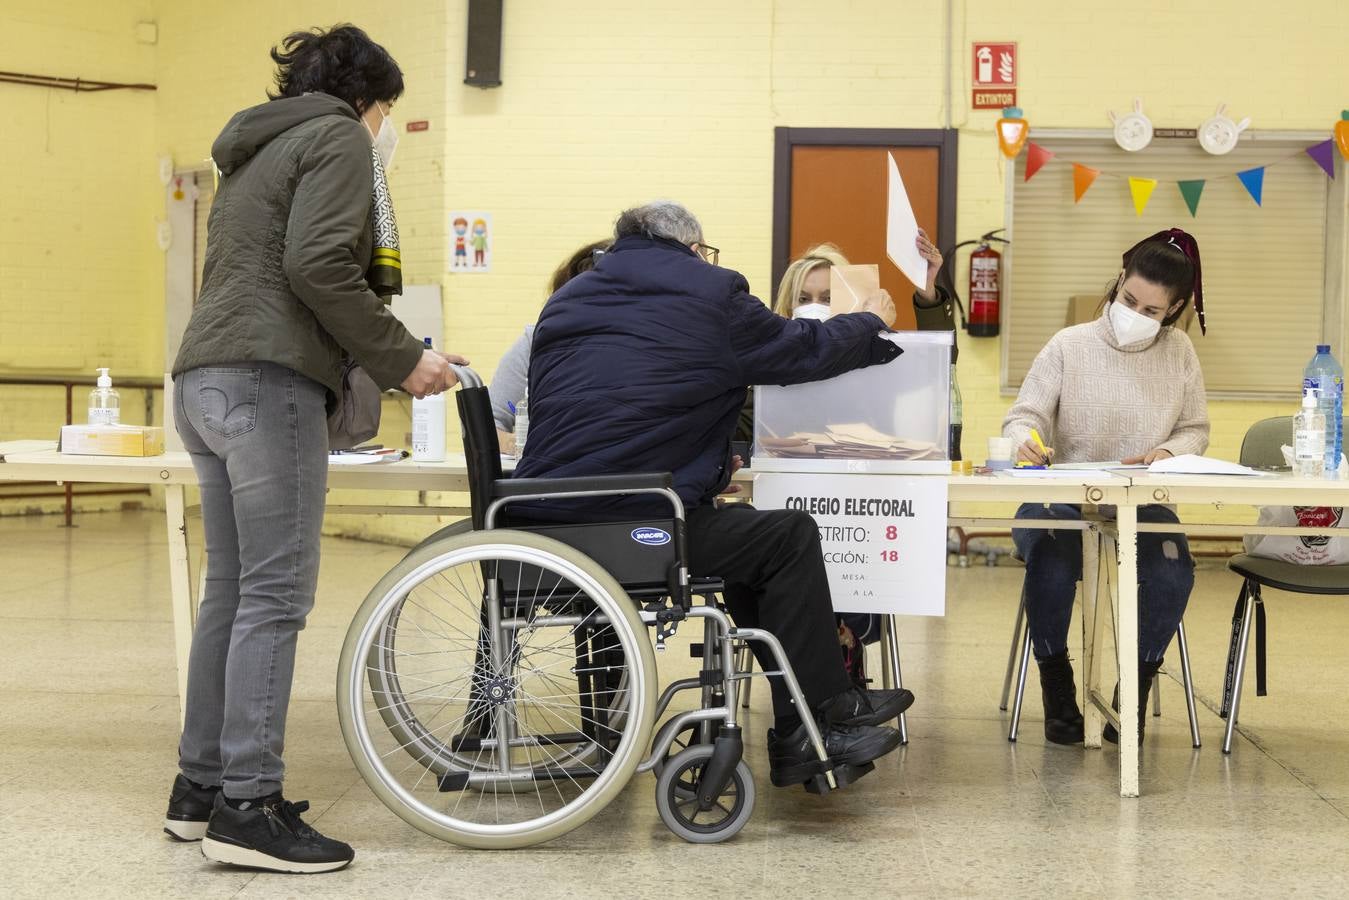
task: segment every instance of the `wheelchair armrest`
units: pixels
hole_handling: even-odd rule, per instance
[[[549,478],[500,479],[493,483],[493,495],[498,498],[505,498],[546,494],[559,495],[600,492],[615,495],[630,492],[673,489],[673,477],[671,473],[640,473],[634,474]]]

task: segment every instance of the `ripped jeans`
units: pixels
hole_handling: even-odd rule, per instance
[[[1077,582],[1082,578],[1082,532],[1078,530],[1013,529],[1013,537],[1018,553],[1026,563],[1025,600],[1034,655],[1039,659],[1065,652]],[[1183,616],[1194,582],[1194,565],[1185,536],[1180,534],[1138,534],[1139,636],[1139,659],[1161,662]],[[1023,504],[1016,513],[1018,519],[1081,520],[1081,507],[1065,504]],[[1166,506],[1150,505],[1138,508],[1139,523],[1178,522],[1178,516]]]

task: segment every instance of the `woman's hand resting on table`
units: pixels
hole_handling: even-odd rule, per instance
[[[1154,462],[1159,460],[1173,457],[1175,455],[1170,451],[1163,448],[1157,448],[1143,455],[1133,456],[1122,459],[1121,462],[1126,465],[1136,465],[1141,464],[1150,465]]]

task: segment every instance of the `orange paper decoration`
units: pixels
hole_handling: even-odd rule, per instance
[[[1029,124],[1022,116],[1022,110],[1017,107],[1005,107],[1003,111],[1003,116],[996,122],[996,130],[1000,148],[1005,157],[1009,159],[1015,158],[1020,152],[1028,137]]]
[[[1343,110],[1341,114],[1341,120],[1335,124],[1334,134],[1336,143],[1341,154],[1346,160],[1349,160],[1349,110]]]
[[[1074,192],[1075,202],[1078,203],[1100,173],[1100,170],[1094,169],[1078,163],[1073,163],[1073,170]]]

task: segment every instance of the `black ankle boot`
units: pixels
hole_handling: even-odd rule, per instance
[[[1084,720],[1077,703],[1077,692],[1072,668],[1066,652],[1038,660],[1044,710],[1044,731],[1046,740],[1059,744],[1069,744],[1082,743],[1084,739]]]
[[[1150,693],[1153,682],[1163,661],[1144,661],[1140,660],[1138,664],[1139,692],[1138,719],[1138,739],[1140,746],[1143,742]],[[1104,727],[1102,736],[1105,741],[1115,744],[1119,743],[1119,734],[1114,725],[1107,723]],[[1112,708],[1119,712],[1119,687],[1118,682],[1113,693]]]

